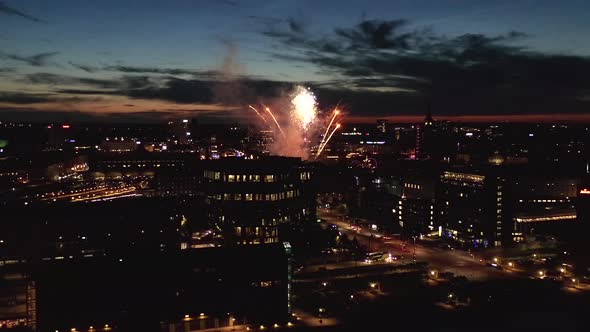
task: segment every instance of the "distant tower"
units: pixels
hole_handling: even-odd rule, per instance
[[[426,115],[422,124],[417,124],[416,137],[416,159],[426,159],[430,158],[432,142],[432,129],[434,121],[432,117],[430,104],[429,103]]]
[[[377,119],[377,130],[379,134],[386,134],[387,130],[387,128],[388,120],[383,119],[379,119],[378,121]]]

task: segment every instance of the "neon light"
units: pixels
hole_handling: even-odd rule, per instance
[[[590,189],[584,188],[585,189],[581,189],[579,193],[583,195],[590,195]]]
[[[63,129],[67,129],[71,127],[70,126],[69,124],[63,124],[62,127]]]

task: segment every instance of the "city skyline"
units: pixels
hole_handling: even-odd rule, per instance
[[[419,122],[430,103],[435,119],[471,122],[493,121],[570,122],[590,122],[588,86],[584,79],[590,72],[590,49],[579,32],[590,25],[583,15],[589,5],[581,1],[552,2],[548,1],[495,2],[471,1],[393,1],[351,2],[344,6],[328,1],[317,3],[306,1],[178,1],[172,5],[159,1],[137,3],[105,1],[98,3],[19,1],[0,1],[0,72],[0,118],[6,120],[49,120],[152,121],[181,116],[220,122],[254,120],[247,103],[272,100],[301,83],[315,91],[322,110],[340,103],[347,114],[345,122],[373,122],[380,117],[401,122]]]

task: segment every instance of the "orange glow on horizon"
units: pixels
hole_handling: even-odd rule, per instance
[[[508,115],[460,115],[456,116],[434,115],[435,121],[442,121],[447,120],[451,122],[477,122],[488,123],[492,122],[501,123],[523,123],[536,122],[547,123],[570,122],[577,122],[590,123],[590,114],[524,114],[520,115],[516,114]],[[354,116],[348,116],[345,121],[349,123],[374,123],[379,119],[384,119],[396,123],[421,123],[424,119],[424,115],[400,115],[396,116],[376,116],[372,117]]]

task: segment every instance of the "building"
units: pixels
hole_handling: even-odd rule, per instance
[[[204,168],[204,190],[209,208],[209,221],[219,228],[224,230],[224,238],[231,243],[254,244],[279,242],[279,229],[281,225],[304,223],[315,220],[315,196],[307,184],[311,179],[312,174],[311,169],[301,162],[300,158],[274,157],[267,157],[262,159],[252,160],[233,158],[206,161]]]
[[[455,241],[464,248],[499,246],[512,242],[512,233],[516,231],[512,216],[512,210],[510,206],[511,194],[507,177],[497,170],[455,169],[442,172],[440,183],[437,193],[437,206],[440,234],[444,237]]]
[[[128,152],[133,152],[137,150],[140,142],[133,139],[126,139],[123,137],[119,138],[118,136],[114,138],[106,138],[102,141],[101,146],[101,150],[107,152],[123,153]]]
[[[198,156],[184,153],[172,153],[164,152],[160,153],[138,152],[121,154],[119,153],[105,153],[93,156],[90,169],[93,177],[106,179],[141,178],[153,178],[156,174],[173,172],[178,173],[186,172],[189,169],[194,169],[194,166],[198,159]]]
[[[578,218],[576,208],[576,197],[579,196],[580,180],[570,174],[547,174],[520,174],[512,180],[513,214],[517,236],[513,240],[517,242],[541,239],[547,234],[557,236],[568,233],[568,231]]]
[[[169,129],[169,133],[171,137],[172,142],[175,144],[185,145],[191,143],[193,140],[191,134],[189,120],[187,119],[180,120],[170,121],[168,123]]]
[[[403,186],[403,192],[398,200],[398,204],[394,209],[394,218],[400,225],[402,232],[406,237],[427,234],[438,231],[438,226],[435,222],[435,180],[420,176],[407,176],[404,181]]]
[[[114,330],[129,331],[143,330],[150,331],[164,330],[187,331],[228,326],[228,319],[235,318],[238,323],[284,323],[289,317],[291,301],[291,249],[289,244],[281,242],[265,245],[216,247],[182,250],[191,223],[196,225],[205,218],[199,216],[203,209],[177,199],[136,198],[88,204],[72,205],[34,203],[5,208],[6,215],[18,215],[19,219],[9,218],[0,227],[0,327],[28,327],[35,331],[71,331],[106,330],[105,325]],[[184,216],[179,210],[194,214]]]
[[[29,329],[33,331],[37,331],[37,318],[36,291],[35,282],[27,275],[23,273],[11,272],[6,271],[5,265],[16,263],[13,261],[0,260],[0,265],[2,269],[0,273],[0,330],[9,329]]]
[[[429,107],[423,123],[418,125],[416,128],[416,136],[415,155],[416,159],[427,159],[431,157],[431,148],[433,144],[433,127],[434,121],[432,117],[430,107]]]
[[[288,242],[267,245],[255,246],[223,247],[185,250],[168,254],[141,255],[125,257],[120,261],[102,257],[91,259],[81,259],[40,262],[33,271],[37,276],[37,294],[39,331],[85,331],[95,329],[105,330],[104,325],[120,331],[187,331],[215,329],[246,323],[252,324],[285,323],[290,315],[291,281],[290,248]]]

